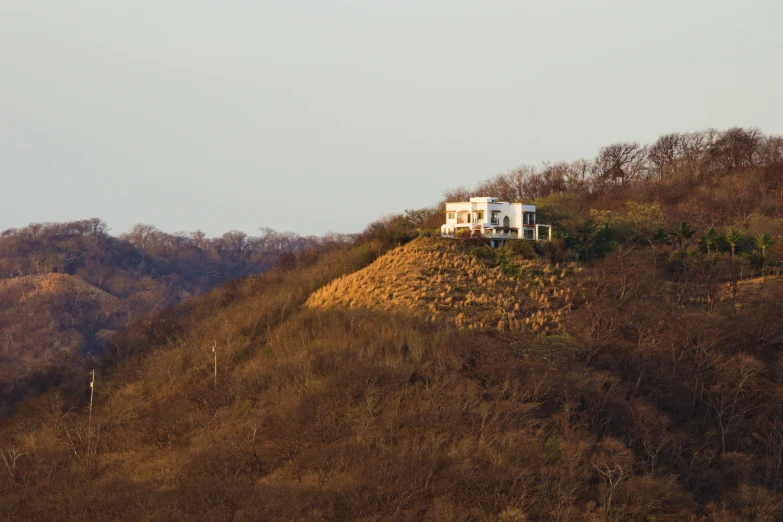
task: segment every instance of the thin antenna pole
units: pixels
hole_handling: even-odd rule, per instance
[[[212,349],[214,356],[214,380],[215,388],[217,388],[217,350],[216,341],[213,341],[213,351]]]
[[[88,422],[91,423],[91,416],[93,404],[94,391],[95,383],[95,373],[94,368],[91,372],[91,377],[92,377],[90,385],[91,394],[90,396],[90,400],[89,415]]]

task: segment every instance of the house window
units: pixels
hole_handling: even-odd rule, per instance
[[[491,213],[491,218],[490,223],[495,225],[499,224],[498,213],[499,212],[493,211]]]
[[[455,219],[455,212],[448,212],[447,215],[447,219],[451,220]]]
[[[476,214],[476,221],[479,222],[483,221],[484,217],[484,215],[483,211],[477,211]]]
[[[530,229],[526,229],[524,232],[524,238],[529,240],[533,240],[534,238],[534,231]]]
[[[505,216],[503,219],[503,226],[505,227],[509,227],[510,225],[510,220],[508,216]]]

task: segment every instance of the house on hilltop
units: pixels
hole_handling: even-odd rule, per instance
[[[446,203],[446,224],[442,225],[441,230],[442,237],[456,237],[462,230],[466,230],[473,235],[479,235],[488,239],[493,247],[501,246],[506,240],[552,240],[552,229],[551,225],[538,224],[536,214],[536,206],[528,204],[503,202],[493,197],[471,197],[469,202],[458,202]]]

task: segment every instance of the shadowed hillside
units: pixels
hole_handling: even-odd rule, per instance
[[[100,328],[117,323],[121,308],[119,299],[75,277],[65,274],[51,273],[0,280],[0,321],[2,336],[0,343],[0,365],[2,376],[0,392],[4,400],[10,403],[58,382],[75,367],[80,367],[80,348],[89,345],[94,336],[107,342],[113,332]],[[18,350],[18,346],[24,346],[25,350]],[[28,379],[20,379],[24,376],[32,377]]]
[[[109,348],[116,333],[148,314],[172,307],[225,281],[268,270],[283,256],[283,263],[296,265],[295,253],[322,240],[265,230],[263,235],[255,238],[236,231],[211,239],[198,232],[191,234],[167,234],[148,225],[138,225],[129,233],[117,238],[108,235],[106,224],[97,219],[67,223],[32,224],[19,230],[11,229],[0,233],[0,358],[0,412],[27,396],[59,382],[68,374],[81,366],[83,360]]]

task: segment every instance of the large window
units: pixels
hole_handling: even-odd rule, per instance
[[[482,211],[477,211],[476,214],[476,222],[480,222],[483,221],[484,217],[484,212]]]
[[[447,215],[447,219],[451,220],[455,219],[455,212],[448,212]]]
[[[505,216],[503,219],[503,226],[506,227],[510,227],[510,220],[508,216]]]

